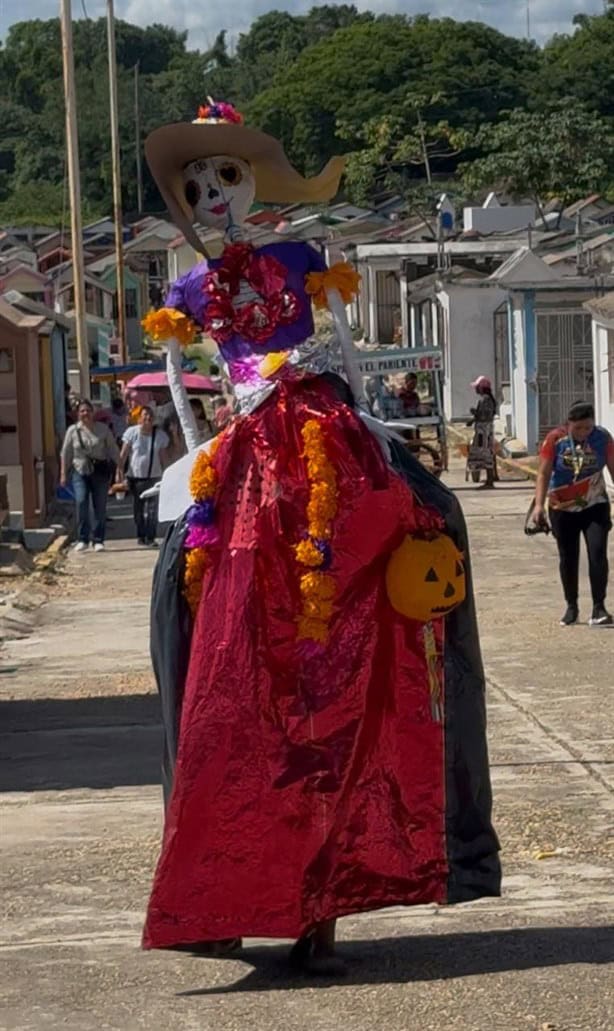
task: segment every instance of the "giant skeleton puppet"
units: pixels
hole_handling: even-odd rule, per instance
[[[194,247],[203,250],[193,224],[218,228],[226,243],[220,257],[207,259],[172,286],[166,307],[145,320],[149,334],[168,345],[170,382],[192,452],[164,474],[160,517],[174,521],[156,571],[152,608],[152,655],[165,713],[167,806],[163,846],[151,896],[144,935],[145,948],[232,946],[247,937],[295,938],[292,960],[313,973],[337,971],[333,931],[338,917],[388,906],[461,902],[499,893],[498,843],[490,822],[491,800],[485,732],[484,681],[474,612],[465,524],[455,498],[416,463],[383,427],[360,410],[361,394],[344,307],[358,281],[346,264],[328,268],[318,252],[305,243],[283,241],[255,249],[243,240],[243,223],[253,202],[325,202],[337,192],[343,161],[335,158],[316,179],[304,179],[292,168],[277,140],[245,126],[231,105],[209,103],[195,123],[164,126],[147,140],[147,159],[172,216]],[[217,342],[241,412],[219,437],[199,449],[180,375],[180,348],[202,330]],[[348,384],[328,371],[329,353],[314,338],[312,304],[330,307],[347,371]]]

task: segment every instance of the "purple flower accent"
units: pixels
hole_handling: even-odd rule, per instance
[[[326,650],[325,645],[321,642],[309,639],[301,639],[297,645],[297,653],[300,659],[307,662],[320,658],[325,654]]]
[[[190,528],[185,540],[185,547],[188,549],[214,546],[219,543],[219,530],[214,526],[193,525]]]
[[[314,546],[323,556],[323,562],[318,568],[319,571],[327,571],[330,567],[332,563],[332,550],[329,542],[323,539],[313,537],[305,533],[303,536],[303,540],[310,540]]]
[[[258,369],[262,360],[262,356],[251,356],[248,358],[243,358],[229,363],[229,371],[232,383],[254,385],[268,382],[260,376]]]
[[[187,521],[190,528],[210,526],[214,522],[215,514],[215,508],[212,500],[206,500],[193,504],[188,511],[187,516]]]
[[[323,557],[323,564],[319,567],[323,572],[330,568],[332,561],[332,551],[329,542],[322,539],[312,538],[312,542]]]

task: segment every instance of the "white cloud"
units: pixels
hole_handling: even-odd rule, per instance
[[[141,26],[155,22],[170,25],[189,32],[190,43],[194,46],[205,48],[221,29],[226,29],[231,37],[246,30],[255,18],[272,9],[284,10],[298,14],[320,5],[310,0],[224,0],[209,0],[201,5],[192,0],[143,0],[116,0],[116,15]],[[434,17],[449,16],[461,20],[481,20],[507,33],[521,36],[526,34],[527,14],[527,0],[353,0],[357,8],[377,13],[394,12],[410,14],[429,13]],[[570,31],[573,17],[577,13],[596,14],[603,10],[603,0],[528,0],[532,36],[542,42],[554,33]],[[38,18],[49,18],[58,15],[59,0],[0,0],[0,35],[4,35],[12,22]],[[90,17],[99,17],[105,13],[105,0],[71,0],[75,17],[82,15],[85,8]]]

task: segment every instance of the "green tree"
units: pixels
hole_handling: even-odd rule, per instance
[[[532,113],[519,109],[512,111],[507,118],[496,124],[486,126],[475,136],[474,143],[485,155],[461,168],[465,185],[472,192],[500,187],[516,197],[531,197],[541,210],[543,202],[554,197],[570,202],[594,191],[607,191],[612,185],[614,174],[614,133],[610,122],[570,99],[560,102],[545,112]]]
[[[605,15],[593,17],[582,16],[574,34],[555,36],[544,48],[542,69],[535,83],[536,96],[545,104],[562,97],[574,97],[591,109],[607,117],[614,118],[614,4],[610,4],[611,10]]]
[[[273,10],[256,19],[248,32],[240,34],[234,58],[215,62],[207,77],[207,90],[213,96],[230,98],[241,107],[247,104],[263,90],[267,89],[280,69],[288,68],[307,47],[358,21],[373,21],[373,14],[359,13],[353,5],[324,5],[312,8],[305,16],[294,16],[286,12]]]
[[[512,40],[482,24],[457,23],[449,19],[435,21],[425,17],[382,16],[372,20],[360,20],[302,51],[291,65],[279,68],[269,88],[257,95],[247,109],[250,120],[280,137],[296,163],[312,172],[330,156],[344,149],[359,150],[362,144],[361,135],[367,122],[396,114],[410,87],[415,93],[442,97],[430,112],[433,123],[447,121],[451,127],[476,129],[485,119],[494,120],[502,109],[523,105],[527,98],[527,75],[532,73],[539,61],[538,49],[522,41]],[[338,124],[344,126],[343,142],[335,132]]]
[[[54,184],[44,181],[32,181],[0,202],[0,225],[17,225],[38,222],[42,224],[57,225],[65,224],[68,228],[70,224],[70,213],[68,208],[66,191],[61,184]],[[102,209],[85,200],[82,209],[83,222],[92,221],[103,213]]]
[[[383,189],[404,192],[424,180],[427,187],[433,186],[433,174],[450,167],[450,162],[461,154],[470,137],[463,130],[453,129],[447,121],[429,121],[430,111],[443,100],[439,95],[424,95],[409,90],[395,113],[376,119],[370,119],[360,131],[361,148],[349,156],[346,177],[346,184],[353,199],[360,203],[366,203],[375,191]],[[341,123],[337,131],[341,139],[350,137],[353,132]]]
[[[3,194],[32,198],[31,183],[62,185],[65,173],[65,117],[59,20],[22,22],[11,27],[4,47],[0,52],[0,115],[3,127],[0,157]],[[116,28],[118,67],[118,88],[124,203],[127,208],[136,207],[135,161],[134,66],[140,64],[144,131],[174,118],[192,117],[204,94],[205,56],[186,50],[186,35],[157,24],[144,29],[118,21]],[[83,196],[93,205],[109,211],[111,202],[111,172],[106,20],[79,20],[73,25]],[[160,206],[155,188],[148,177],[146,186],[150,203]],[[216,60],[222,59],[219,45],[213,54]],[[41,193],[50,203],[54,193]]]
[[[187,50],[186,35],[156,23],[144,29],[119,21],[116,28],[124,209],[136,207],[135,159],[134,68],[139,65],[143,137],[159,124],[192,118],[207,95],[237,103],[249,121],[278,137],[300,169],[313,174],[333,154],[349,152],[348,183],[353,196],[367,201],[382,184],[403,191],[411,208],[429,208],[444,179],[454,178],[459,160],[465,161],[464,182],[491,187],[497,182],[517,183],[519,192],[556,193],[567,196],[612,181],[608,146],[614,122],[614,4],[606,15],[582,18],[573,35],[555,37],[542,51],[530,42],[510,38],[481,23],[359,12],[353,4],[327,3],[298,16],[271,10],[239,37],[234,56],[222,31],[206,52]],[[57,210],[57,197],[65,178],[64,104],[59,20],[25,22],[12,26],[0,51],[0,199],[4,204],[41,196]],[[106,22],[86,19],[74,22],[74,36],[83,196],[98,209],[111,210],[111,180]],[[146,210],[161,209],[162,203],[146,168]],[[527,134],[529,154],[523,155],[522,132]]]

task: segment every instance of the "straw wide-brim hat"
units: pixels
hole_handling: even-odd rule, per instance
[[[150,169],[173,220],[196,249],[202,252],[204,248],[193,227],[193,213],[185,198],[182,173],[186,165],[200,158],[226,156],[239,158],[249,163],[255,178],[256,198],[259,202],[284,204],[303,203],[323,203],[333,198],[337,192],[345,164],[345,157],[333,157],[318,176],[305,178],[299,174],[289,161],[280,142],[266,133],[237,124],[222,122],[185,122],[164,126],[152,132],[145,142],[145,152]]]

